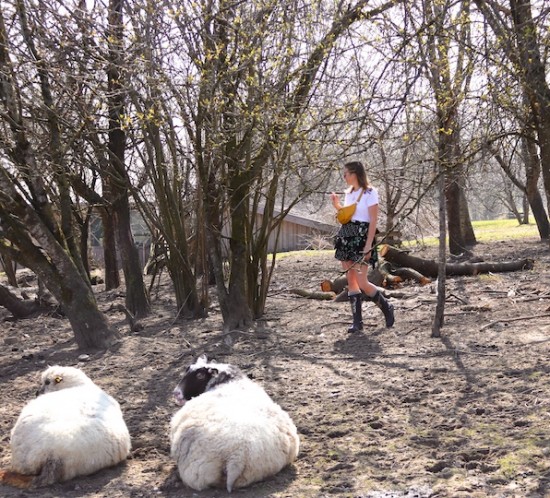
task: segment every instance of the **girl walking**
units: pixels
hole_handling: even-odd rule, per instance
[[[376,304],[382,310],[388,328],[393,326],[395,320],[393,306],[368,279],[368,264],[376,262],[377,258],[377,251],[375,246],[375,239],[378,217],[378,192],[368,181],[364,166],[360,161],[345,163],[343,175],[346,182],[349,187],[345,194],[344,206],[356,203],[356,208],[350,222],[342,225],[335,238],[335,258],[341,261],[342,267],[346,272],[348,285],[348,293],[353,315],[353,324],[348,329],[349,334],[363,330],[362,311],[362,296]],[[342,206],[338,195],[333,192],[331,198],[333,205],[338,211]]]

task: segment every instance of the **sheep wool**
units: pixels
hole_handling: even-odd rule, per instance
[[[206,361],[206,357],[202,356],[188,368],[183,378],[174,391],[175,401],[184,406],[172,417],[170,430],[171,456],[176,460],[181,480],[189,487],[199,491],[211,487],[226,487],[228,492],[264,479],[277,473],[296,459],[299,451],[299,438],[296,427],[288,414],[270,398],[261,386],[251,380],[236,366]]]
[[[131,447],[130,436],[118,402],[100,388],[82,371],[73,367],[52,366],[43,372],[41,378],[41,387],[37,393],[38,397],[30,401],[22,410],[11,433],[12,470],[18,473],[36,476],[31,484],[36,487],[48,485],[73,478],[80,475],[89,475],[103,468],[113,466],[126,459]]]

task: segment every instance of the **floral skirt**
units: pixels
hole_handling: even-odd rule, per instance
[[[363,222],[352,221],[342,225],[334,239],[335,254],[335,258],[341,261],[347,261],[360,262],[364,256],[363,252],[367,237],[369,223]],[[377,249],[374,247],[371,252],[371,256],[369,263],[374,266],[378,258]],[[375,246],[376,240],[372,244]]]

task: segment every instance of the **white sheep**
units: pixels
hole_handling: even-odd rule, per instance
[[[36,398],[30,401],[22,410],[11,433],[12,471],[19,474],[36,476],[29,483],[34,487],[44,486],[70,479],[80,475],[89,475],[103,468],[113,466],[126,459],[131,447],[130,436],[122,415],[118,402],[100,388],[82,371],[73,367],[51,366],[41,374],[41,385]],[[16,486],[15,482],[7,482]]]
[[[299,451],[299,438],[296,427],[288,414],[270,398],[263,388],[251,380],[238,367],[208,361],[204,355],[188,368],[183,378],[174,391],[175,402],[184,406],[172,417],[170,430],[171,456],[176,460],[181,480],[188,486],[199,491],[211,487],[226,486],[228,492],[235,488],[243,487],[277,473],[296,459]]]

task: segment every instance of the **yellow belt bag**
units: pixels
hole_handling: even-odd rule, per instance
[[[364,191],[362,190],[359,196],[356,201],[352,204],[341,208],[337,210],[336,217],[338,222],[342,224],[346,224],[350,222],[355,212],[357,205],[360,200],[362,196]]]

